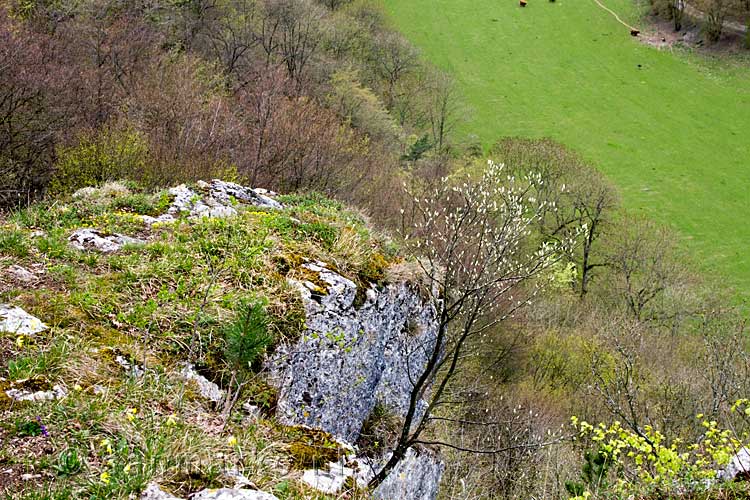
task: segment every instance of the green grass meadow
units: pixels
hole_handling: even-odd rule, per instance
[[[453,74],[472,112],[459,131],[462,139],[475,134],[487,147],[501,136],[553,137],[576,150],[618,184],[627,208],[644,213],[677,229],[700,267],[718,273],[744,297],[750,294],[750,68],[679,52],[652,48],[631,37],[628,30],[590,0],[531,0],[523,10],[515,0],[383,0],[396,25],[434,63]],[[602,0],[631,24],[638,24],[639,13],[634,0]]]

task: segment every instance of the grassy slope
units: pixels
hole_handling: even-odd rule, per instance
[[[0,302],[21,306],[52,327],[33,338],[0,332],[0,472],[0,500],[47,500],[135,498],[149,481],[155,480],[183,496],[206,487],[233,484],[219,473],[228,467],[237,467],[259,486],[285,500],[313,498],[314,493],[299,482],[303,461],[336,447],[323,435],[280,425],[267,413],[254,424],[243,420],[242,403],[270,405],[275,393],[257,378],[250,378],[225,429],[221,430],[221,406],[215,407],[197,395],[197,388],[177,375],[194,345],[197,358],[218,381],[228,382],[224,357],[224,332],[250,303],[264,304],[269,330],[276,340],[299,335],[304,322],[298,294],[287,282],[287,278],[311,279],[300,266],[304,258],[323,260],[354,280],[370,280],[381,270],[385,241],[369,230],[359,215],[321,197],[281,197],[287,208],[279,211],[249,210],[229,219],[181,220],[147,229],[134,213],[161,214],[169,197],[163,193],[122,195],[67,202],[61,200],[35,205],[5,220],[0,217]],[[148,239],[147,245],[128,247],[109,255],[73,250],[66,238],[76,228],[86,226]],[[57,383],[68,390],[67,398],[35,403],[12,403],[4,394],[9,384],[45,390]],[[33,285],[15,280],[4,271],[14,264],[45,271]],[[148,368],[144,376],[134,377],[114,361],[117,355]],[[40,436],[39,421],[47,427],[50,437]],[[33,474],[32,480],[22,481],[22,474]]]
[[[398,27],[434,62],[455,75],[474,113],[462,133],[478,135],[486,146],[503,135],[550,136],[578,150],[620,186],[627,208],[643,211],[679,229],[705,269],[722,272],[745,296],[750,290],[750,259],[746,256],[745,243],[750,240],[748,189],[750,185],[750,144],[745,137],[750,127],[750,70],[717,68],[691,58],[653,49],[632,39],[626,29],[590,0],[532,1],[525,10],[512,0],[384,0]],[[606,0],[606,4],[628,20],[638,19],[633,0]]]

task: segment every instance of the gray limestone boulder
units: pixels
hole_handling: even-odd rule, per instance
[[[250,188],[234,183],[214,179],[207,185],[211,198],[225,204],[229,204],[234,200],[243,203],[265,208],[279,209],[283,208],[282,204],[271,198],[274,193],[261,189],[257,189]]]
[[[219,489],[210,489],[201,491],[190,497],[193,500],[279,500],[277,497],[271,494],[260,491],[252,490],[241,490],[226,488]]]
[[[225,396],[225,392],[217,385],[198,373],[195,369],[193,365],[186,363],[180,372],[180,377],[187,381],[191,381],[195,383],[202,397],[215,403],[217,403],[223,400]]]
[[[220,488],[221,489],[206,489],[190,496],[190,500],[279,500],[274,495],[260,491],[244,489],[240,489]],[[164,491],[155,483],[150,483],[141,495],[141,500],[183,500]]]
[[[750,450],[743,446],[732,458],[724,470],[719,472],[719,479],[726,481],[733,481],[741,479],[747,480],[750,476]]]
[[[269,363],[273,382],[280,390],[277,415],[286,424],[301,424],[321,429],[346,442],[355,442],[365,421],[378,404],[400,416],[404,416],[413,384],[424,368],[436,342],[436,314],[434,306],[406,283],[397,283],[367,290],[363,305],[355,306],[358,285],[328,269],[324,263],[310,263],[303,266],[317,274],[327,290],[320,294],[320,287],[308,282],[292,282],[300,291],[305,308],[307,329],[297,343],[280,346]]]
[[[440,482],[444,469],[444,465],[438,457],[428,450],[416,450],[410,447],[405,457],[373,492],[373,498],[381,500],[391,500],[395,499],[410,500],[434,500],[437,496]]]
[[[150,483],[142,493],[141,496],[141,500],[182,500],[164,491],[155,483]]]
[[[21,308],[5,304],[0,304],[0,333],[9,333],[19,335],[34,335],[43,331],[49,328],[42,321],[34,316],[29,314]]]
[[[31,283],[38,280],[37,274],[31,270],[21,266],[15,264],[8,267],[6,271],[9,276],[20,282],[25,283]]]
[[[98,230],[87,228],[79,229],[73,232],[68,239],[71,245],[75,248],[82,251],[93,250],[105,253],[112,253],[118,251],[125,245],[145,244],[146,241],[119,234],[114,234],[110,235]]]
[[[197,182],[197,191],[182,185],[170,189],[169,192],[174,198],[167,214],[158,218],[143,218],[147,223],[152,224],[156,222],[168,222],[181,213],[188,213],[188,217],[214,217],[218,218],[234,216],[238,213],[238,208],[242,205],[248,205],[272,209],[279,209],[284,208],[282,204],[271,198],[272,193],[261,189],[255,189],[215,179],[209,183],[203,181]]]
[[[444,469],[444,464],[436,454],[425,448],[417,450],[411,447],[405,457],[373,492],[373,498],[385,500],[397,499],[404,500],[434,500],[437,496],[440,482]],[[364,457],[347,456],[337,463],[330,463],[326,468],[306,470],[303,475],[302,481],[318,491],[328,494],[336,494],[342,492],[349,478],[354,479],[360,488],[366,488],[369,482],[391,457],[390,453],[377,460]]]
[[[10,382],[3,378],[0,378],[0,382],[7,387],[4,392],[7,397],[15,401],[22,402],[28,402],[51,401],[64,398],[67,394],[66,388],[60,385],[52,385],[47,381],[40,377],[33,377],[29,379],[23,379]]]

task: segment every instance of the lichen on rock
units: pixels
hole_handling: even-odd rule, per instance
[[[287,424],[302,424],[322,429],[347,442],[355,442],[363,424],[378,403],[399,415],[406,414],[413,381],[424,368],[436,341],[436,327],[435,308],[405,282],[367,289],[365,303],[359,309],[354,306],[357,289],[356,284],[319,262],[304,264],[305,268],[318,274],[321,281],[326,284],[326,294],[316,294],[303,284],[297,284],[305,306],[307,330],[295,344],[280,345],[270,363],[274,381],[280,389],[277,416]]]
[[[238,213],[238,206],[242,204],[273,209],[282,209],[282,205],[269,196],[271,193],[262,189],[255,189],[215,179],[209,183],[202,181],[197,183],[197,191],[183,185],[171,188],[169,192],[174,198],[172,203],[165,217],[175,217],[182,213],[188,213],[189,217],[214,217],[218,218],[234,216]],[[148,218],[147,222],[152,221],[159,222],[159,219]]]
[[[104,253],[111,253],[119,251],[124,245],[134,245],[145,244],[147,241],[119,234],[107,234],[99,230],[88,228],[75,230],[69,237],[70,242],[73,247],[81,251],[94,250]]]
[[[13,306],[6,304],[0,304],[0,333],[10,333],[18,335],[27,335],[31,336],[41,332],[49,328],[40,319],[28,313],[19,307]]]

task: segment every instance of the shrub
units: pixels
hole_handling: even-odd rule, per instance
[[[148,146],[141,134],[132,130],[102,130],[97,133],[82,136],[76,146],[59,148],[54,180],[51,181],[50,190],[55,193],[70,193],[78,189],[124,178],[140,179],[144,175],[148,158]]]
[[[240,371],[250,370],[273,343],[274,339],[268,330],[268,320],[263,303],[251,303],[240,306],[241,311],[238,317],[224,331],[225,345],[225,360],[236,370]]]
[[[593,425],[573,417],[571,421],[578,434],[577,438],[587,446],[598,447],[601,460],[587,452],[584,477],[588,482],[586,491],[581,492],[580,484],[571,483],[578,498],[586,498],[591,495],[595,474],[600,474],[599,486],[611,485],[605,489],[617,498],[682,498],[694,494],[721,488],[721,484],[713,481],[716,476],[717,470],[727,465],[734,455],[748,440],[748,435],[738,436],[730,429],[722,429],[715,420],[704,419],[704,415],[698,414],[704,432],[694,443],[686,442],[679,439],[668,440],[660,431],[648,425],[640,432],[626,429],[617,421],[608,426],[604,424]],[[747,405],[745,401],[738,401],[733,407],[733,411],[745,411]]]

